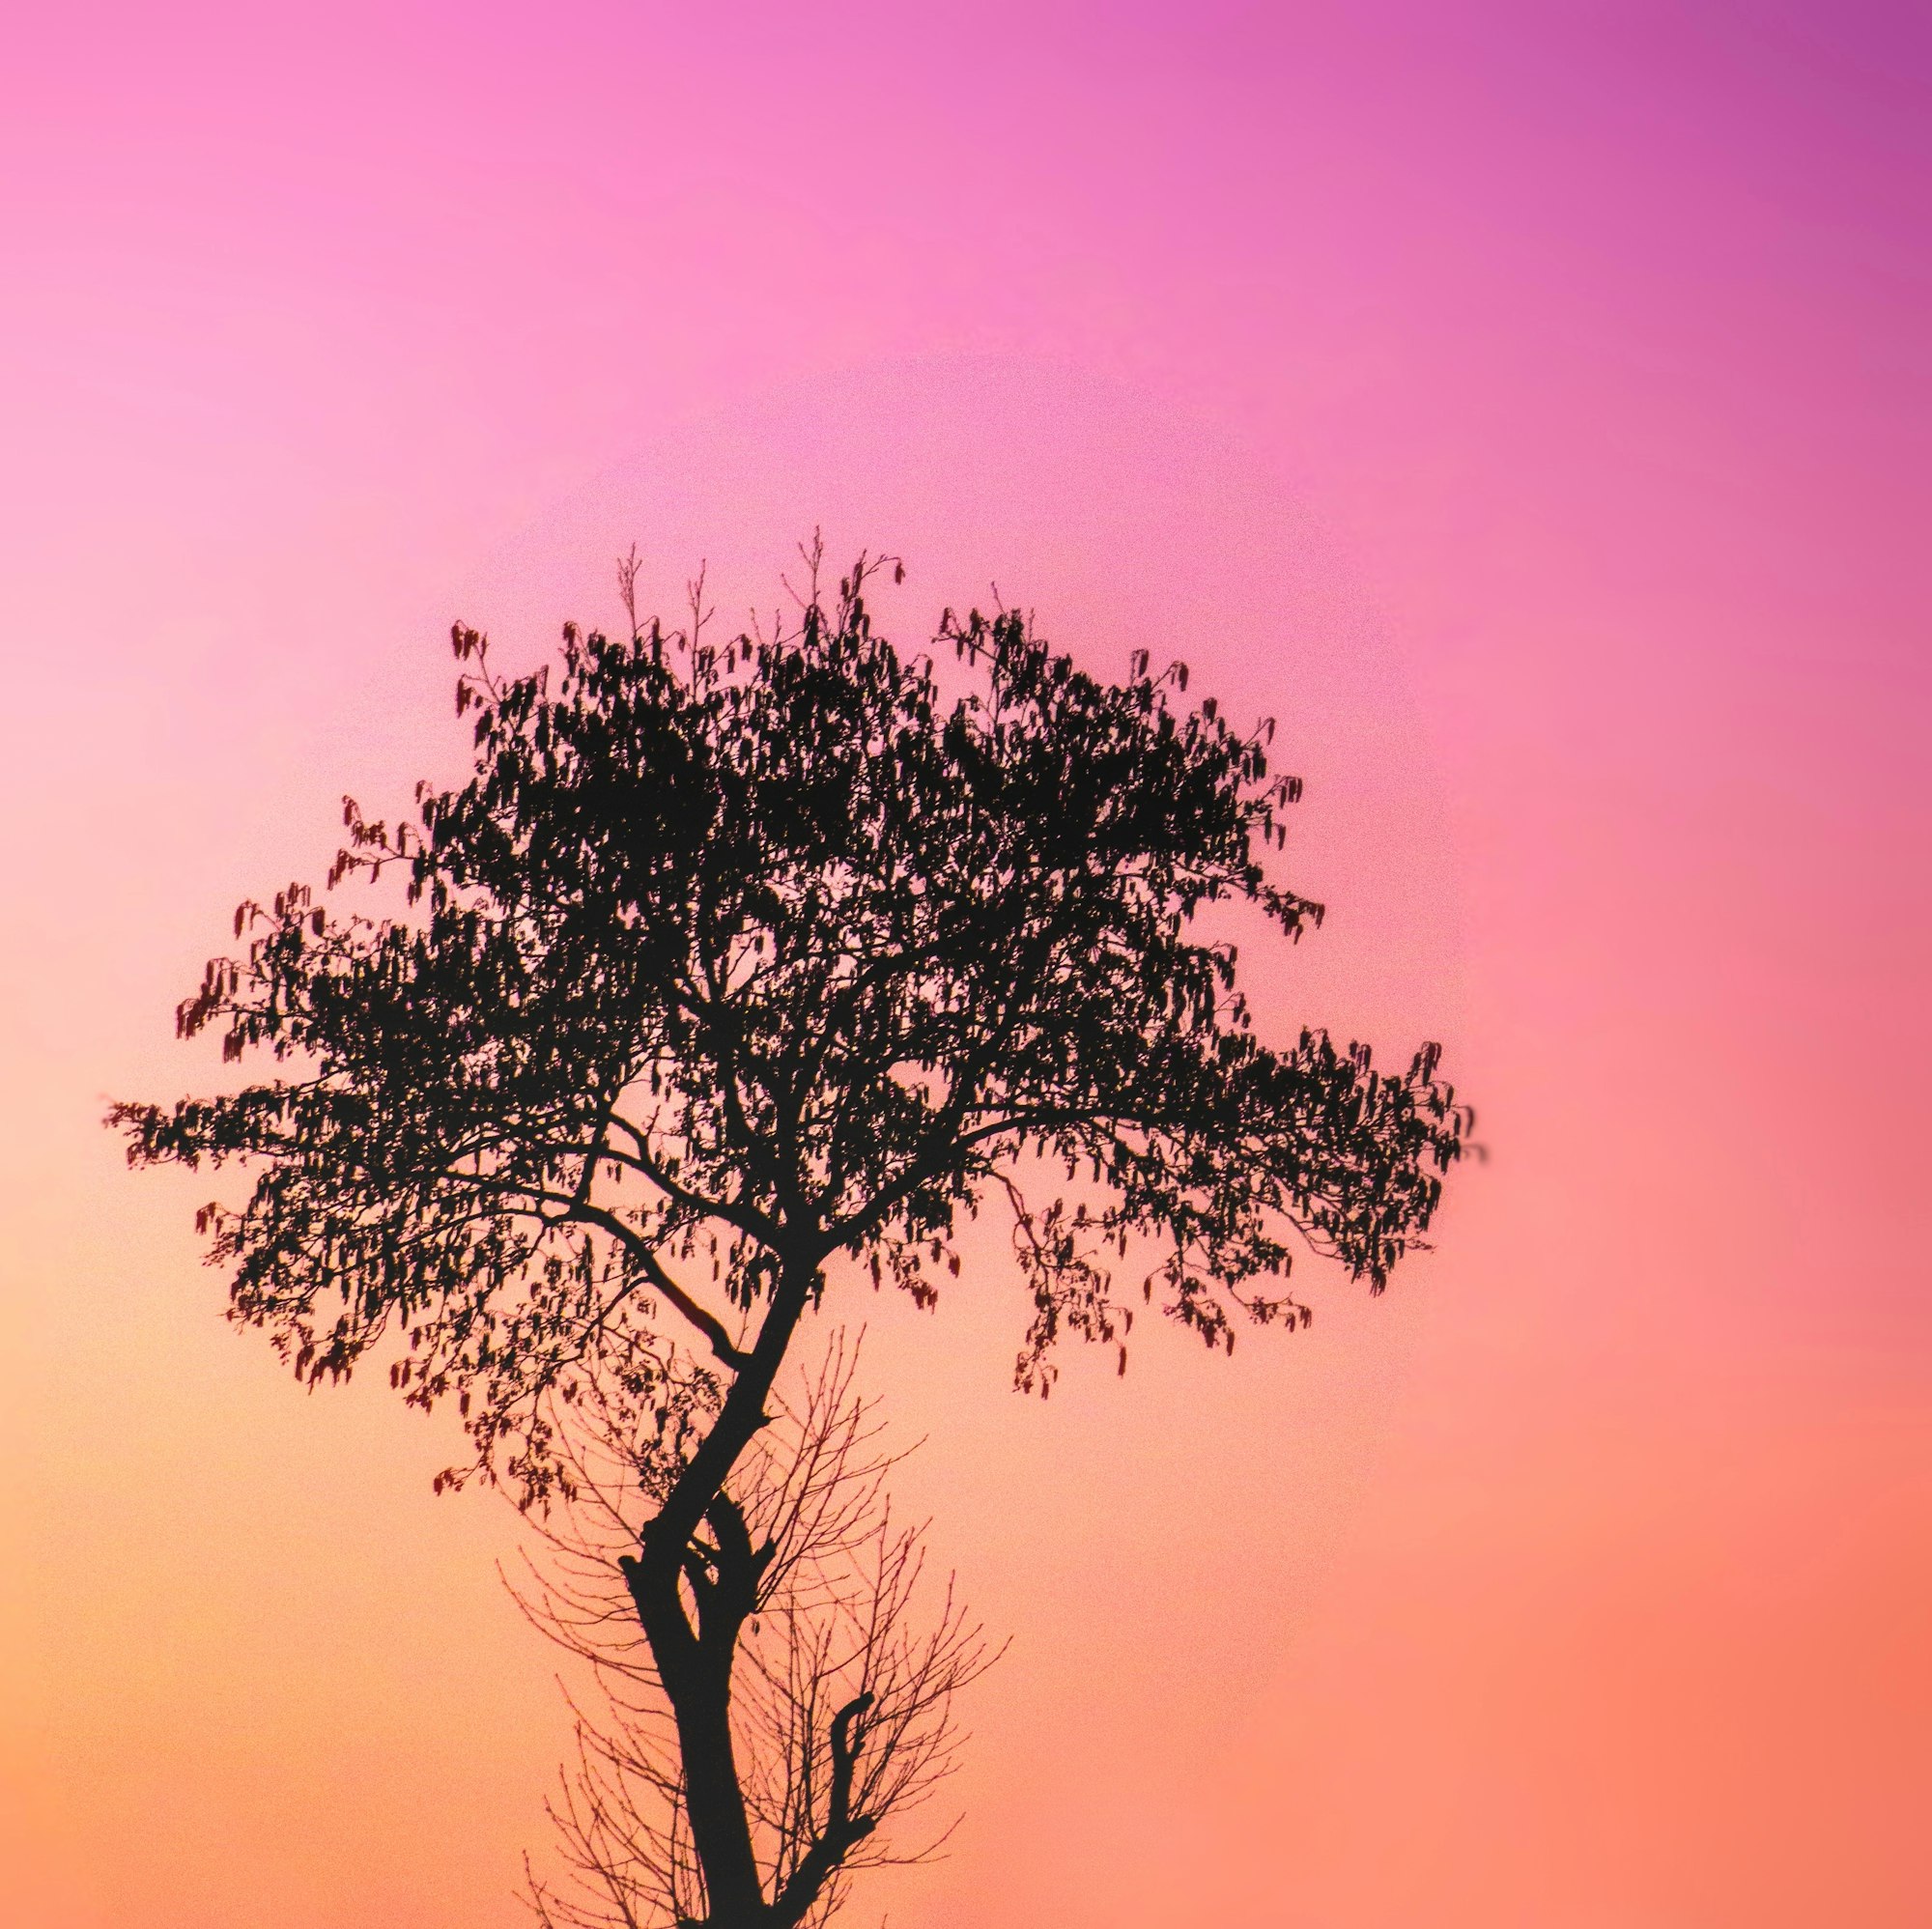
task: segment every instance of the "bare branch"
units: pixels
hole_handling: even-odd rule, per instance
[[[895,1520],[884,1483],[899,1456],[886,1448],[870,1404],[856,1391],[859,1345],[836,1335],[810,1372],[796,1374],[711,1517],[719,1533],[692,1546],[686,1601],[697,1625],[747,1576],[753,1592],[734,1630],[733,1733],[769,1929],[822,1922],[856,1868],[926,1858],[950,1831],[942,1827],[908,1839],[895,1828],[925,1803],[955,1764],[954,1695],[998,1657],[945,1585],[923,1609],[922,1531]],[[572,1500],[533,1524],[542,1551],[516,1594],[534,1624],[587,1669],[590,1703],[573,1702],[579,1748],[551,1808],[564,1878],[529,1880],[528,1898],[539,1921],[562,1929],[618,1929],[707,1919],[702,1875],[691,1853],[687,1788],[661,1658],[641,1639],[622,1571],[663,1468],[656,1437],[638,1438],[624,1400],[582,1395],[571,1413]]]

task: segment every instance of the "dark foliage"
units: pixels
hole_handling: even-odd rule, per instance
[[[759,1917],[727,1745],[708,1785],[728,1692],[734,1608],[699,1628],[686,1560],[699,1534],[735,1534],[723,1497],[800,1319],[845,1262],[929,1303],[957,1260],[959,1213],[1009,1206],[1032,1309],[1016,1376],[1044,1392],[1062,1335],[1119,1345],[1140,1298],[1230,1349],[1237,1319],[1305,1321],[1283,1281],[1297,1244],[1330,1256],[1377,1291],[1425,1232],[1469,1126],[1428,1048],[1396,1073],[1314,1028],[1279,1047],[1256,1038],[1230,947],[1201,934],[1198,912],[1241,904],[1293,940],[1321,914],[1266,873],[1296,782],[1269,774],[1265,730],[1245,737],[1138,654],[1124,684],[1096,681],[1009,613],[942,617],[933,658],[902,655],[870,626],[864,559],[827,603],[810,591],[795,625],[711,645],[696,594],[688,631],[565,636],[560,665],[503,680],[477,632],[457,628],[458,712],[474,716],[475,774],[455,791],[419,786],[412,818],[375,822],[347,803],[348,842],[327,882],[389,871],[407,886],[389,916],[337,913],[300,885],[236,914],[244,953],[212,961],[178,1028],[219,1033],[230,1061],[267,1055],[274,1076],[224,1096],[115,1108],[135,1162],[244,1163],[255,1177],[244,1203],[203,1209],[213,1261],[232,1266],[232,1317],[264,1327],[304,1380],[345,1376],[389,1332],[391,1379],[415,1404],[460,1401],[481,1467],[542,1499],[563,1475],[554,1418],[594,1375],[655,1443],[661,1505],[626,1573],[677,1718],[695,1839],[718,1924]],[[701,1344],[704,1371],[667,1370],[667,1331]]]

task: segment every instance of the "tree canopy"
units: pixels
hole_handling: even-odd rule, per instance
[[[400,868],[409,904],[391,916],[337,911],[299,883],[235,916],[245,952],[214,959],[177,1020],[184,1036],[217,1027],[226,1059],[269,1058],[277,1075],[219,1096],[117,1108],[134,1161],[247,1162],[256,1177],[244,1205],[203,1208],[213,1261],[232,1263],[232,1317],[264,1327],[304,1379],[345,1376],[390,1327],[408,1336],[391,1376],[419,1404],[456,1394],[485,1462],[541,1486],[549,1466],[535,1395],[649,1322],[682,1319],[728,1377],[748,1361],[747,1323],[789,1277],[819,1293],[827,1262],[849,1255],[923,1301],[956,1265],[957,1215],[992,1201],[1016,1208],[1032,1312],[1018,1377],[1037,1385],[1064,1332],[1112,1341],[1138,1296],[1224,1347],[1236,1320],[1305,1319],[1283,1283],[1297,1243],[1330,1255],[1377,1291],[1425,1232],[1468,1126],[1428,1046],[1395,1073],[1316,1027],[1274,1046],[1255,1035],[1232,947],[1190,928],[1202,906],[1238,899],[1296,939],[1322,912],[1267,875],[1298,782],[1269,771],[1266,727],[1246,736],[1138,653],[1125,683],[1100,682],[1037,638],[1019,613],[941,617],[937,643],[969,672],[949,695],[931,656],[904,656],[871,627],[863,558],[829,608],[811,598],[796,627],[716,645],[653,624],[621,638],[565,630],[560,665],[501,680],[479,633],[458,626],[459,713],[474,714],[475,774],[459,789],[417,788],[413,817],[373,821],[345,800],[349,842],[327,881]],[[1016,1165],[1043,1153],[1078,1193],[1026,1201]],[[1115,1280],[1136,1235],[1154,1250],[1125,1307]]]

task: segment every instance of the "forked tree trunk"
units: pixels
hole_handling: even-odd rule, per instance
[[[788,1266],[782,1273],[755,1345],[730,1387],[717,1420],[643,1533],[637,1556],[623,1559],[624,1574],[673,1716],[680,1750],[688,1819],[709,1903],[703,1929],[758,1929],[773,1919],[759,1877],[730,1729],[731,1677],[739,1633],[756,1603],[756,1585],[769,1553],[751,1548],[742,1518],[724,1491],[729,1473],[767,1419],[765,1402],[816,1280],[816,1268]],[[713,1567],[696,1570],[688,1558],[700,1527],[709,1522],[718,1551]],[[696,1626],[683,1592],[687,1582],[696,1604]]]

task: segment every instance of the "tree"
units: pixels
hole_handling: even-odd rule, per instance
[[[753,1540],[730,1478],[770,1419],[773,1389],[804,1319],[860,1272],[930,1305],[959,1266],[959,1215],[1008,1208],[1031,1310],[1015,1378],[1046,1393],[1064,1335],[1123,1348],[1136,1296],[1229,1351],[1239,1320],[1305,1324],[1310,1313],[1284,1283],[1296,1246],[1330,1256],[1377,1291],[1425,1233],[1470,1127],[1429,1046],[1394,1073],[1314,1027],[1276,1046],[1256,1036],[1231,941],[1204,927],[1225,908],[1294,941],[1321,913],[1268,875],[1297,782],[1269,774],[1267,725],[1244,736],[1140,651],[1118,686],[1082,672],[1015,612],[941,616],[933,654],[902,655],[873,628],[866,597],[882,565],[863,556],[831,599],[819,595],[816,550],[796,620],[708,643],[700,578],[685,630],[638,622],[628,569],[629,637],[564,631],[560,661],[523,677],[499,676],[481,634],[457,626],[458,715],[474,713],[474,775],[457,790],[417,785],[413,814],[392,824],[344,803],[349,840],[327,879],[402,882],[386,910],[337,912],[299,883],[235,916],[244,952],[214,958],[177,1019],[183,1036],[218,1031],[227,1061],[268,1058],[270,1076],[219,1096],[115,1107],[133,1161],[252,1167],[246,1199],[201,1209],[212,1262],[231,1266],[230,1317],[263,1328],[303,1381],[344,1377],[386,1339],[391,1381],[418,1405],[458,1402],[479,1470],[534,1505],[570,1491],[557,1423],[590,1386],[620,1402],[658,1495],[621,1572],[670,1711],[693,1855],[711,1929],[800,1920],[760,1876],[731,1726],[734,1664],[777,1546]],[[682,1369],[673,1332],[702,1348],[702,1367]]]

